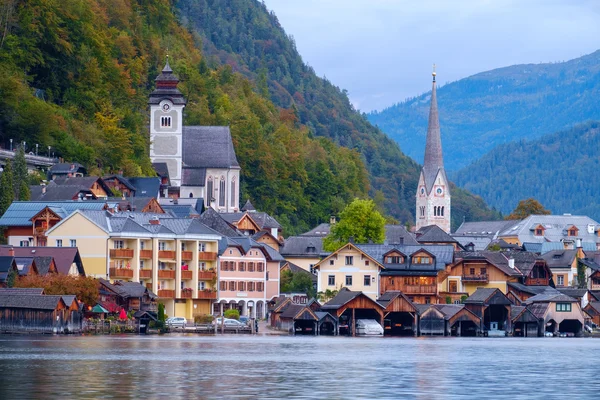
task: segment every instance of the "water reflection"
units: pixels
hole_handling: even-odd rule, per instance
[[[304,337],[196,336],[183,334],[166,336],[31,337],[13,336],[0,337],[0,399],[27,398],[248,398],[389,398],[448,399],[471,398],[593,398],[599,393],[600,383],[594,378],[600,346],[600,340],[544,338],[534,339],[503,339],[481,338],[372,339],[329,337]]]

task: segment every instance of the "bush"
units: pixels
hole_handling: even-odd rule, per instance
[[[446,304],[452,304],[452,300],[450,296],[446,296],[445,301],[446,299]]]
[[[224,312],[224,317],[227,318],[239,320],[240,314],[240,312],[236,309],[229,309]]]
[[[194,322],[197,324],[209,324],[213,322],[213,316],[208,314],[206,315],[200,315],[194,316]]]
[[[464,295],[462,296],[461,297],[461,303],[464,303],[465,301],[468,297],[469,296]]]

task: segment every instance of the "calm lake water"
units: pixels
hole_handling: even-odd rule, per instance
[[[186,334],[172,334],[163,336],[90,336],[84,337],[0,336],[0,399],[159,398],[257,398],[262,399],[303,398],[334,399],[381,398],[452,399],[473,398],[477,399],[504,398],[508,399],[599,398],[600,339],[546,338],[353,338],[331,337],[244,336],[227,335],[215,337]]]

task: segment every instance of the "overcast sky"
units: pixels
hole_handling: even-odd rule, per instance
[[[304,61],[313,67],[319,76],[325,76],[336,85],[349,91],[350,100],[362,111],[379,110],[430,89],[432,63],[437,63],[438,82],[446,83],[483,71],[514,64],[565,61],[600,49],[600,0],[337,0],[265,0],[267,7],[275,12],[287,33],[293,35]]]

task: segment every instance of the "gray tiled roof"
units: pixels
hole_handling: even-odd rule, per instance
[[[167,164],[164,162],[155,162],[151,164],[156,173],[159,177],[165,177],[169,178],[169,173]]]
[[[62,174],[75,173],[81,169],[85,173],[85,167],[77,162],[72,163],[62,163],[54,164],[49,170],[50,175]]]
[[[206,168],[226,168],[239,167],[229,127],[221,126],[183,126],[183,167]]]
[[[563,294],[573,298],[580,299],[585,296],[588,292],[588,290],[586,289],[575,288],[569,287],[560,287],[555,290],[557,290]]]
[[[0,296],[9,295],[43,295],[44,293],[44,289],[42,288],[0,288]]]
[[[131,178],[128,178],[129,182],[136,188],[135,196],[144,197],[153,197],[155,198],[159,196],[160,186],[160,178],[156,177],[135,177]]]
[[[227,237],[231,237],[244,236],[238,230],[233,227],[226,221],[222,218],[220,214],[210,207],[197,219],[201,222],[212,229],[218,232],[222,235]]]
[[[362,294],[362,292],[358,291],[351,291],[346,288],[341,288],[337,295],[328,302],[320,307],[324,310],[334,310],[339,308]],[[381,307],[384,308],[380,303],[373,301]]]
[[[359,244],[355,246],[367,254],[385,267],[387,269],[381,273],[388,274],[395,270],[399,271],[406,270],[418,270],[423,271],[430,270],[432,271],[445,269],[446,265],[451,264],[454,258],[454,247],[451,245],[403,245]],[[410,256],[421,250],[425,250],[435,256],[435,264],[412,264]],[[386,264],[383,256],[393,250],[396,250],[407,256],[405,264]]]
[[[508,220],[510,221],[501,220],[499,221],[489,221],[467,222],[463,222],[454,234],[455,238],[459,235],[476,235],[489,237],[491,239],[495,239],[497,235],[519,222],[519,220]]]
[[[579,238],[586,242],[596,243],[600,240],[596,234],[595,231],[600,224],[594,220],[586,216],[560,215],[531,215],[512,227],[508,228],[501,232],[500,237],[507,236],[518,236],[521,243],[528,242],[559,242],[562,240],[574,240]],[[574,237],[568,236],[566,229],[574,225],[578,228],[578,236]],[[534,230],[539,225],[544,226],[544,232],[543,236],[536,236]]]
[[[475,292],[464,301],[465,304],[477,304],[484,303],[499,289],[493,288],[478,288]]]
[[[525,285],[521,283],[513,282],[508,282],[508,286],[509,288],[513,288],[521,292],[522,292],[534,295],[540,294],[549,288],[551,288],[550,286],[532,285],[534,286]]]
[[[247,214],[251,217],[254,222],[258,225],[260,229],[280,229],[282,228],[276,219],[271,216],[265,212],[248,212]],[[219,213],[219,215],[229,223],[232,224],[240,220],[247,212],[233,212],[231,213]]]
[[[578,302],[578,300],[574,298],[564,294],[553,288],[549,287],[543,292],[536,295],[527,299],[525,302],[527,304],[542,302]]]
[[[541,255],[541,258],[545,260],[550,268],[570,268],[575,259],[578,250],[554,250]]]
[[[256,211],[255,207],[252,204],[249,199],[248,199],[244,205],[241,209],[243,211]]]
[[[547,311],[549,307],[549,303],[533,303],[526,305],[527,309],[531,312],[539,319],[540,319],[544,318]]]
[[[49,247],[43,246],[33,247],[24,247],[0,246],[0,256],[7,256],[12,247],[16,257],[36,257],[40,256],[45,257],[53,257],[58,273],[65,275],[68,275],[72,264],[76,264],[80,274],[85,274],[79,253],[77,247]]]
[[[206,174],[207,168],[202,167],[200,168],[196,167],[190,168],[192,167],[182,167],[182,181],[181,186],[189,186],[204,187],[206,182]]]
[[[415,245],[419,244],[418,243],[410,232],[409,233],[403,225],[396,225],[387,224],[385,227],[385,240],[388,244],[395,245],[393,244]]]
[[[428,225],[430,226],[425,226],[419,229],[416,234],[417,234],[416,240],[420,243],[458,243],[456,239],[455,239],[436,225]]]
[[[486,249],[492,240],[489,236],[480,236],[472,235],[470,236],[466,235],[462,235],[452,234],[453,238],[458,241],[459,244],[465,249],[471,242],[474,246],[474,251],[481,251]]]
[[[323,251],[323,237],[297,236],[290,236],[285,240],[283,245],[280,250],[281,254],[288,257],[292,256],[311,257],[318,257]]]
[[[329,235],[331,227],[329,223],[323,223],[321,224],[309,231],[302,234],[300,235],[303,236],[315,236],[324,237],[328,235]]]
[[[36,256],[34,258],[38,272],[40,276],[44,276],[48,274],[51,263],[52,263],[53,257],[47,256]]]
[[[18,308],[44,310],[54,310],[62,300],[62,296],[58,295],[1,295],[0,293],[0,308]]]
[[[394,300],[398,297],[401,297],[410,304],[414,306],[413,304],[407,296],[400,291],[387,291],[381,295],[377,300],[377,302],[383,306],[384,308],[388,306],[388,304]]]
[[[142,284],[138,282],[116,281],[113,283],[111,283],[107,280],[100,278],[100,283],[119,295],[124,298],[139,298],[143,297],[147,293],[152,298],[157,297],[153,292],[149,290]]]
[[[103,178],[104,180],[115,179],[117,180],[129,189],[135,192],[136,188],[136,187],[131,183],[129,179],[121,175],[117,174],[113,174],[113,175],[104,176]]]
[[[20,277],[28,274],[30,270],[33,265],[34,261],[33,257],[15,257],[15,262],[16,262]]]
[[[514,269],[509,266],[509,260],[510,256],[505,254],[504,252],[482,251],[476,251],[472,252],[466,251],[462,251],[455,254],[456,259],[471,260],[479,260],[477,259],[487,260],[491,264],[498,268],[501,271],[510,276],[519,276],[523,273],[517,268]],[[515,261],[515,267],[517,267],[517,263]]]
[[[33,201],[58,201],[71,200],[81,198],[96,199],[96,197],[89,188],[82,188],[81,186],[73,185],[57,185],[53,182],[50,182],[46,185],[40,185],[30,186],[30,199]]]
[[[168,213],[177,218],[182,218],[199,217],[200,215],[192,206],[188,205],[163,205],[162,208]]]

